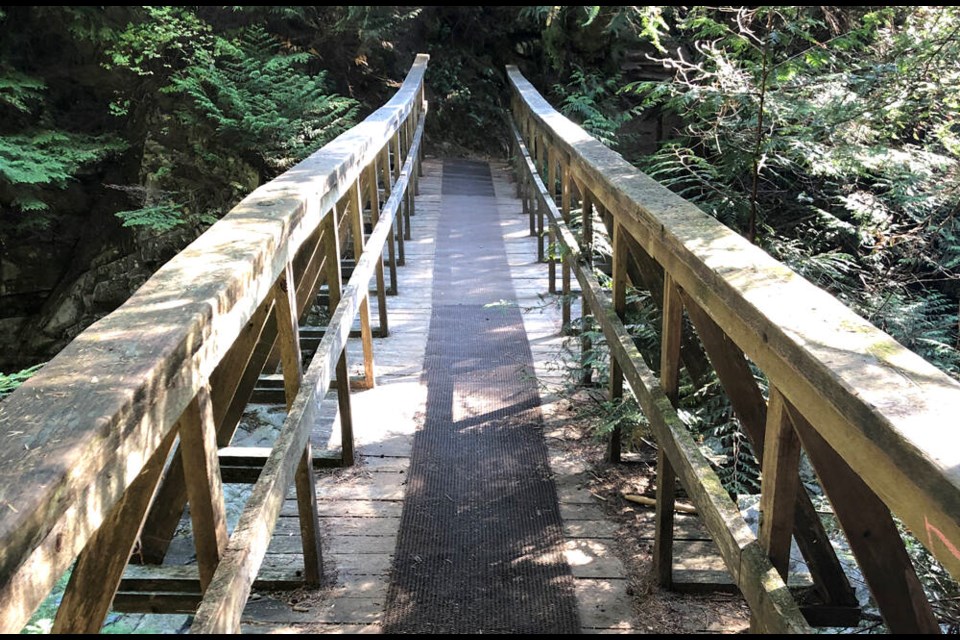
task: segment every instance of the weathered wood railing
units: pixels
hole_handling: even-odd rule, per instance
[[[359,311],[364,355],[365,385],[375,384],[368,298],[370,280],[376,276],[381,336],[387,333],[383,253],[388,252],[391,288],[396,293],[396,266],[402,260],[419,169],[425,106],[423,85],[428,56],[420,55],[397,93],[387,104],[290,171],[253,192],[219,222],[157,272],[127,303],[80,335],[0,407],[0,631],[17,632],[71,564],[76,563],[54,623],[54,632],[98,632],[137,541],[147,561],[160,562],[188,500],[198,560],[197,598],[203,593],[193,626],[195,632],[238,631],[240,615],[264,555],[287,490],[295,484],[304,544],[304,582],[319,583],[322,567],[313,484],[313,466],[353,462],[346,342]],[[244,453],[228,446],[260,372],[280,364],[289,412],[272,450]],[[233,535],[227,538],[220,467],[240,458],[263,467]],[[342,450],[338,455],[312,455],[309,438],[334,375],[337,383]],[[298,328],[325,283],[333,316],[307,370],[302,370]],[[340,259],[351,250],[357,262],[348,284],[342,287]],[[364,210],[373,228],[365,243]]]
[[[798,478],[801,445],[817,473],[889,629],[895,632],[936,632],[940,631],[890,512],[898,516],[953,575],[960,578],[960,447],[954,437],[960,411],[960,385],[734,232],[639,171],[552,108],[515,67],[509,67],[519,187],[532,234],[540,234],[540,257],[545,260],[543,234],[560,249],[563,293],[569,294],[571,272],[581,284],[584,313],[599,323],[611,352],[611,395],[620,396],[625,377],[659,440],[656,569],[661,584],[671,586],[674,477],[678,476],[717,543],[729,571],[753,610],[755,628],[771,632],[807,630],[807,624],[786,586],[791,534],[797,539],[824,607],[803,609],[812,624],[856,609],[856,601],[809,497]],[[760,536],[753,535],[675,412],[680,366],[694,374],[705,351],[763,465]],[[628,284],[651,291],[663,306],[661,379],[646,366],[622,322]],[[598,285],[590,267],[594,219],[607,225],[613,242],[612,297]],[[749,361],[761,369],[770,384],[767,401],[754,379]],[[583,222],[577,236],[568,226],[578,199]],[[555,291],[555,265],[549,261],[550,290]],[[615,434],[610,457],[619,457],[619,434]],[[569,297],[564,303],[564,322],[570,322]],[[693,339],[684,312],[700,340]]]

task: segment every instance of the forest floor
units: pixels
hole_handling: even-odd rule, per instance
[[[598,418],[585,408],[593,403],[583,389],[557,401],[548,418],[549,447],[564,451],[565,457],[578,459],[587,465],[590,479],[585,487],[601,504],[605,514],[616,526],[615,536],[618,542],[613,548],[623,564],[629,586],[627,591],[632,600],[636,631],[662,634],[697,633],[740,633],[749,631],[750,612],[747,604],[740,595],[720,591],[702,594],[682,593],[659,588],[653,573],[653,542],[650,535],[650,518],[653,508],[629,502],[622,497],[624,493],[653,496],[656,476],[656,450],[650,443],[639,440],[639,451],[624,455],[625,462],[614,464],[605,462],[606,439],[597,435]]]

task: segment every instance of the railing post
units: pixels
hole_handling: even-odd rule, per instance
[[[657,480],[656,525],[654,551],[654,560],[655,570],[660,586],[666,589],[672,588],[673,533],[676,475],[663,447],[658,447],[657,468]],[[676,284],[665,270],[664,277],[664,291],[661,351],[661,383],[664,393],[673,405],[677,406],[679,394],[680,349],[682,328],[682,302]]]
[[[417,173],[418,177],[423,177],[422,161],[424,156],[423,145],[421,144],[418,155],[417,168]],[[418,114],[426,104],[425,91],[425,87],[422,83],[420,91],[420,95],[417,104]],[[417,195],[419,195],[419,191],[417,191]]]
[[[526,170],[522,172],[522,213],[529,217],[529,235],[532,237],[536,236],[536,226],[535,213],[532,198],[532,190],[531,179]]]
[[[342,457],[343,465],[348,466],[354,464],[354,449],[352,415],[350,399],[350,388],[349,371],[346,348],[344,347],[337,360],[336,371],[337,391],[340,414]],[[329,226],[325,229],[327,237],[325,242],[327,271],[327,277],[329,285],[329,309],[332,316],[341,299],[342,291],[342,279],[341,275],[339,239],[336,208],[329,217]]]
[[[277,314],[278,341],[280,345],[286,404],[289,411],[300,389],[303,377],[302,358],[299,340],[299,324],[296,311],[295,284],[292,263],[288,263],[274,287],[274,297]],[[313,586],[320,584],[323,572],[322,554],[319,531],[319,517],[316,504],[312,449],[309,439],[299,461],[295,477],[298,511],[304,557],[304,579],[306,584]],[[322,233],[328,247],[332,236],[335,240],[338,236],[335,208],[326,219],[332,222]],[[332,281],[328,275],[328,285],[331,301],[336,293],[339,298],[339,282]],[[339,273],[339,254],[334,262]],[[329,264],[330,253],[326,256]]]
[[[364,358],[364,386],[369,389],[375,388],[374,357],[369,305],[369,285],[361,292],[360,313],[361,336]],[[361,199],[361,182],[359,178],[349,190],[348,211],[353,239],[353,252],[358,259],[363,253],[365,242],[364,238]]]
[[[405,266],[405,248],[404,243],[405,239],[409,239],[409,215],[405,207],[406,199],[402,197],[397,211],[396,220],[398,251],[398,266]],[[393,183],[396,184],[399,179],[402,168],[402,157],[399,133],[394,136],[392,141],[393,151]]]
[[[562,312],[562,332],[570,331],[571,315],[571,301],[570,297],[571,283],[571,269],[567,258],[561,250],[562,298],[561,308]],[[570,172],[569,159],[565,157],[562,164],[561,181],[561,198],[562,206],[561,213],[564,221],[569,227],[571,220],[571,213],[573,196],[572,191],[573,186]]]
[[[179,430],[184,460],[184,471],[200,580],[201,591],[205,591],[226,549],[228,538],[226,524],[225,504],[219,463],[214,420],[210,398],[209,387],[204,386],[181,418]]]
[[[546,195],[535,194],[536,199],[537,219],[538,257],[538,261],[542,263],[546,261],[545,239],[545,225],[543,208],[546,204],[540,200]],[[539,172],[544,167],[542,142],[534,132],[532,140],[533,144],[535,165]]]
[[[556,243],[556,233],[553,225],[548,225],[548,283],[548,291],[552,294],[557,293],[556,280],[556,254],[557,250]],[[548,172],[547,191],[548,197],[556,204],[556,160],[555,151],[553,146],[547,146],[547,152]]]
[[[581,367],[582,371],[581,384],[590,385],[592,381],[592,368],[587,362],[593,347],[589,334],[593,327],[592,317],[585,293],[581,291],[581,336],[580,340],[581,352]],[[582,187],[582,226],[581,230],[582,254],[588,267],[592,272],[593,262],[593,226],[592,222],[594,197],[589,189]]]
[[[791,544],[793,532],[796,495],[799,485],[799,460],[800,446],[787,412],[783,396],[775,386],[771,385],[769,391],[764,452],[763,453],[759,533],[758,538],[769,556],[772,564],[786,581],[788,577]]]
[[[388,316],[386,298],[387,291],[386,287],[382,251],[377,258],[376,275],[378,307],[379,337],[384,338],[389,335]],[[376,160],[364,170],[369,200],[371,217],[371,224],[374,229],[379,221],[380,214],[379,191],[377,183],[377,170]]]
[[[419,110],[415,108],[411,113],[406,122],[407,138],[407,145],[404,156],[407,157],[413,150],[414,141],[419,123]],[[409,210],[410,216],[415,216],[414,196],[419,194],[419,179],[417,167],[417,157],[415,156],[414,161],[409,178],[410,186],[408,186]]]
[[[523,203],[523,210],[529,217],[529,232],[530,236],[536,236],[536,218],[532,175],[531,177],[527,171],[523,171],[524,198]],[[521,139],[526,144],[528,157],[534,160],[534,155],[535,151],[533,147],[527,140],[529,137],[529,131],[527,119],[521,114],[519,108],[514,111],[518,114],[517,124],[520,131]],[[519,98],[515,96],[515,99],[519,105]]]
[[[625,315],[626,303],[626,248],[623,239],[624,230],[618,221],[614,218],[612,270],[613,298],[613,307],[618,317],[623,320]],[[610,400],[622,400],[623,394],[623,373],[620,365],[611,351],[610,360]],[[619,462],[621,458],[621,442],[622,436],[621,429],[618,424],[611,432],[607,456],[609,462]]]
[[[388,253],[390,280],[391,285],[388,291],[388,295],[397,295],[398,291],[397,269],[398,263],[396,255],[396,242],[394,230],[391,230],[388,239]],[[387,200],[392,192],[391,176],[389,154],[390,156],[390,146],[388,142],[379,154],[380,162],[380,168],[384,191],[384,200]],[[379,202],[378,204],[378,219],[379,217]],[[373,175],[376,176],[376,170]]]

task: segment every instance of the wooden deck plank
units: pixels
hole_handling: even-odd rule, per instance
[[[379,631],[377,623],[359,624],[347,620],[364,614],[360,609],[338,604],[351,596],[351,585],[355,585],[354,601],[373,593],[370,602],[381,601],[390,567],[391,528],[399,525],[402,489],[405,473],[410,461],[405,455],[379,457],[379,453],[397,444],[377,442],[383,436],[401,441],[412,436],[412,431],[400,434],[381,424],[373,427],[369,447],[359,446],[362,475],[341,483],[335,474],[318,473],[318,510],[328,548],[326,558],[338,577],[336,605],[311,607],[309,612],[291,612],[288,604],[266,606],[274,620],[267,624],[252,612],[244,614],[243,632],[275,632],[298,630],[313,633]],[[629,598],[626,594],[622,566],[610,547],[618,543],[615,526],[606,519],[601,503],[584,488],[584,464],[565,459],[562,453],[552,452],[551,467],[557,475],[558,494],[569,554],[577,564],[575,579],[584,633],[617,633],[633,631]],[[690,576],[699,577],[698,586],[703,589],[704,577],[729,577],[725,570],[709,570],[717,561],[700,562],[700,555],[717,557],[716,550],[702,543],[705,535],[697,518],[678,513],[675,524],[677,554],[681,561],[673,568],[679,582],[690,582]],[[524,315],[524,321],[534,347],[535,364],[540,367],[557,354],[559,322],[547,313]],[[399,271],[401,295],[391,300],[391,331],[400,339],[400,324],[394,322],[393,310],[414,288],[402,280],[408,269],[414,268],[417,226],[425,210],[419,199],[417,213],[414,219],[414,241],[407,242],[407,266]],[[428,321],[416,321],[416,313],[429,313],[429,305],[404,307],[412,328],[397,363],[407,356],[423,358],[422,346],[416,339],[417,332],[427,333]],[[272,541],[268,560],[271,566],[294,566],[296,553],[273,553],[297,548],[294,534],[281,544]],[[377,374],[380,387],[388,387],[391,379],[382,375],[383,364],[390,361],[391,339],[375,339]],[[371,392],[354,393],[353,397],[358,443],[363,439],[363,395]],[[650,534],[639,540],[650,542],[653,536],[653,509],[635,509],[635,517],[648,526]],[[398,383],[413,383],[420,367],[407,362],[409,373],[393,377]],[[277,533],[296,534],[294,519],[284,516],[277,526]],[[409,424],[416,419],[415,413],[401,408],[404,418],[398,423]],[[536,240],[523,235],[515,241],[527,243],[534,252]],[[292,502],[286,501],[283,512],[293,516]],[[535,298],[545,287],[524,294]],[[431,177],[429,170],[423,184],[428,185]],[[497,182],[497,190],[511,186]]]
[[[627,592],[627,582],[623,579],[580,579],[576,581],[575,588],[578,601],[581,624],[584,630],[628,630],[632,628],[631,599]]]

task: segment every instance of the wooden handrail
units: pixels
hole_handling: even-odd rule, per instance
[[[960,410],[960,385],[769,255],[644,174],[551,107],[515,67],[508,67],[514,115],[526,141],[550,149],[551,179],[557,179],[553,165],[559,163],[583,192],[613,215],[614,224],[659,265],[678,289],[703,340],[715,325],[722,344],[705,345],[715,355],[745,355],[763,371],[786,405],[775,418],[761,405],[751,426],[762,441],[764,429],[778,431],[777,420],[789,419],[822,476],[837,470],[832,482],[821,477],[835,505],[879,498],[876,505],[861,504],[870,523],[882,523],[883,536],[897,536],[885,507],[901,518],[953,576],[960,576],[960,447],[954,435]],[[858,515],[842,520],[856,552],[869,546],[862,540],[879,532],[864,524],[855,536]],[[917,613],[905,613],[901,628],[935,629],[924,604],[917,604]],[[918,588],[914,575],[899,585],[901,596]],[[742,409],[761,396],[748,389],[739,398]],[[898,618],[897,606],[880,604],[886,618]],[[861,563],[883,563],[865,551],[857,554]],[[908,611],[916,595],[900,604]],[[895,567],[907,557],[898,551]],[[728,375],[724,385],[733,398]]]
[[[337,361],[346,344],[354,320],[365,297],[388,235],[392,232],[416,164],[416,154],[422,137],[423,123],[422,117],[410,152],[368,241],[372,251],[365,251],[358,261],[325,333],[306,373],[299,393],[289,410],[277,440],[233,534],[228,548],[194,621],[191,633],[239,633],[240,616],[268,545],[298,458],[308,440],[319,411],[320,403],[328,391]],[[348,385],[345,379],[340,386]]]
[[[765,631],[772,633],[804,633],[810,630],[785,584],[761,549],[757,539],[722,486],[721,481],[680,419],[657,378],[647,366],[614,308],[608,292],[599,283],[575,236],[569,229],[537,172],[537,168],[515,128],[514,133],[519,150],[520,169],[531,185],[536,209],[545,215],[548,224],[553,228],[561,254],[578,281],[591,314],[597,319],[612,353],[612,359],[618,362],[661,446],[668,450],[678,474],[717,544],[737,584],[754,610],[765,623]]]
[[[333,213],[332,209],[358,186],[362,173],[403,130],[407,136],[423,112],[424,80],[428,56],[420,54],[394,98],[363,121],[284,174],[250,194],[217,223],[163,267],[121,307],[86,330],[0,406],[0,527],[0,630],[17,632],[162,447],[169,447],[177,423],[208,383],[212,372],[244,330],[247,323],[275,291],[275,284],[301,250]]]

